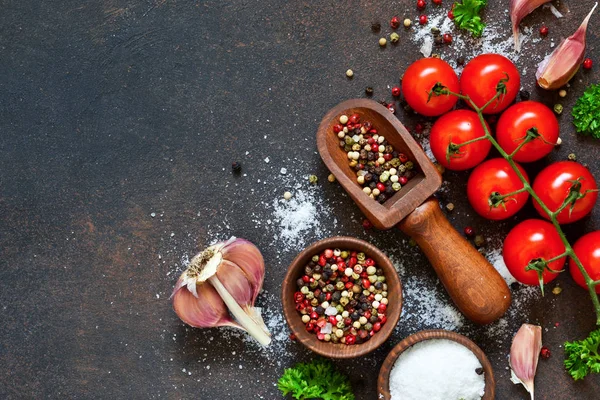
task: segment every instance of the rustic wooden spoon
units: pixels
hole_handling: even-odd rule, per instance
[[[430,196],[441,186],[442,179],[438,171],[414,139],[397,118],[385,107],[372,100],[362,99],[352,99],[333,107],[324,117],[317,132],[317,146],[324,163],[371,222],[379,229],[389,229],[397,225],[405,233],[412,237],[424,252],[450,296],[460,311],[469,319],[480,324],[490,323],[501,317],[510,306],[511,298],[509,288],[501,276],[487,260],[454,229],[441,211],[438,202]],[[333,125],[337,124],[341,115],[359,114],[362,121],[371,121],[378,131],[396,150],[405,154],[415,163],[418,174],[382,205],[364,193],[356,181],[356,173],[348,164],[347,154],[339,145],[340,140],[333,131]]]

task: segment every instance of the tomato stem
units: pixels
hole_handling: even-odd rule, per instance
[[[446,89],[443,93],[456,96],[466,102],[477,114],[486,135],[481,138],[477,138],[478,141],[484,138],[488,139],[501,155],[510,165],[520,179],[524,186],[522,191],[526,191],[530,194],[532,198],[546,214],[555,228],[565,247],[565,252],[551,261],[564,257],[570,257],[582,274],[586,283],[596,315],[596,324],[600,326],[600,300],[598,295],[595,291],[595,287],[600,285],[600,281],[596,281],[592,280],[579,259],[558,223],[557,215],[571,203],[566,200],[560,208],[554,212],[549,209],[535,192],[527,181],[524,176],[518,168],[512,157],[520,147],[511,154],[507,154],[491,134],[483,116],[483,110],[489,106],[496,99],[503,95],[502,91],[497,89],[496,95],[489,100],[483,107],[478,107],[468,95],[464,95],[452,92]],[[520,146],[527,142],[525,140]]]

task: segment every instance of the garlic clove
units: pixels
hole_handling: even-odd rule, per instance
[[[513,339],[510,352],[509,363],[511,370],[511,381],[516,384],[522,384],[530,394],[532,400],[534,399],[534,381],[538,363],[540,351],[542,346],[542,327],[529,324],[523,324]]]
[[[586,35],[588,23],[598,3],[596,3],[590,12],[586,17],[576,32],[571,36],[560,43],[558,47],[539,64],[536,74],[537,81],[539,86],[547,90],[557,89],[567,84],[578,71],[585,55],[586,43]]]
[[[258,248],[248,241],[243,239],[236,239],[236,240],[224,246],[222,252],[225,259],[233,263],[243,270],[254,289],[252,301],[253,303],[260,292],[263,282],[265,271],[264,260]]]
[[[173,294],[173,306],[175,311],[182,321],[191,326],[202,328],[220,326],[237,326],[233,322],[222,299],[211,285],[204,285],[201,290],[197,291],[197,296],[190,291],[182,287]]]
[[[533,11],[540,6],[551,1],[552,0],[510,0],[510,16],[512,24],[512,29],[515,47],[516,52],[520,52],[519,25],[522,19]]]
[[[251,284],[241,268],[229,261],[223,260],[216,275],[222,283],[223,285],[240,306],[251,304],[253,300],[254,289],[252,284]]]

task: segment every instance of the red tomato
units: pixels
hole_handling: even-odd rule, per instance
[[[534,182],[532,187],[551,212],[558,210],[570,193],[573,182],[579,178],[581,184],[580,193],[584,193],[588,190],[597,190],[597,185],[595,179],[588,169],[576,162],[570,161],[562,161],[551,164],[539,173]],[[571,223],[581,219],[591,212],[598,197],[598,192],[589,192],[582,198],[576,201],[574,208],[571,212],[568,205],[557,217],[558,222],[561,224]],[[550,219],[538,204],[534,201],[534,205],[539,214],[548,219]]]
[[[487,219],[498,220],[509,218],[519,211],[526,203],[529,196],[528,192],[523,192],[504,199],[504,205],[500,204],[496,207],[492,207],[491,202],[493,194],[505,195],[514,192],[523,188],[523,185],[518,176],[513,170],[508,162],[502,158],[496,158],[484,162],[474,169],[468,180],[467,187],[467,194],[469,202],[476,212]],[[518,169],[525,178],[529,182],[528,176],[522,167],[517,164]]]
[[[501,116],[496,127],[496,138],[501,147],[509,154],[512,154],[516,149],[525,139],[529,130],[534,128],[540,136],[524,145],[513,157],[514,160],[520,162],[532,162],[541,159],[550,153],[553,149],[559,136],[559,125],[556,117],[553,111],[541,103],[533,101],[524,101],[513,105],[506,110]]]
[[[592,280],[600,280],[600,231],[594,231],[583,236],[574,244],[573,248],[577,256]],[[572,259],[569,263],[571,276],[572,276],[576,283],[587,290],[588,289],[583,276],[579,269]],[[600,293],[600,286],[596,286],[595,290],[597,294]]]
[[[442,60],[437,58],[423,58],[416,61],[407,68],[402,79],[402,91],[408,104],[412,107],[414,111],[426,116],[438,116],[443,114],[450,110],[456,103],[458,98],[452,95],[448,95],[432,96],[428,102],[429,93],[435,85],[439,82],[453,92],[457,93],[459,90],[459,83],[457,75],[449,64]]]
[[[431,130],[430,137],[431,150],[439,163],[450,170],[463,170],[475,167],[487,157],[491,147],[491,142],[488,140],[481,140],[465,146],[458,149],[458,153],[450,155],[450,162],[448,162],[447,157],[449,143],[458,144],[480,137],[485,136],[485,132],[482,126],[478,116],[475,112],[468,110],[456,110],[448,113],[439,118],[434,124]],[[490,129],[486,122],[488,130]]]
[[[507,93],[488,106],[483,112],[485,114],[494,114],[499,113],[508,107],[515,99],[520,89],[520,75],[515,65],[507,58],[498,54],[483,54],[473,58],[464,68],[460,80],[461,94],[468,95],[477,107],[482,107],[491,99],[496,95],[496,88],[500,81],[508,77],[508,81],[505,82]]]
[[[503,255],[504,261],[509,271],[515,279],[524,284],[531,285],[535,285],[539,284],[539,277],[537,271],[533,270],[526,271],[526,268],[530,261],[538,259],[542,259],[549,260],[565,252],[565,248],[556,229],[551,223],[537,219],[530,219],[522,222],[515,226],[509,233],[505,239],[503,247]],[[547,264],[551,270],[558,271],[562,269],[565,261],[564,257]],[[558,275],[545,269],[542,274],[543,282],[548,283],[555,279]]]

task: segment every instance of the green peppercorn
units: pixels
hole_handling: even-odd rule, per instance
[[[414,167],[414,163],[412,161],[408,161],[404,164],[407,170],[412,170]]]
[[[384,171],[380,176],[379,178],[380,182],[384,183],[389,179],[390,175],[391,174],[387,171]]]
[[[347,145],[351,145],[355,144],[355,142],[351,136],[345,136],[345,142]]]
[[[347,251],[342,251],[340,255],[340,257],[342,257],[344,259],[348,258],[349,254]]]
[[[357,260],[362,261],[364,261],[366,258],[366,256],[364,252],[361,252],[357,254]]]
[[[554,107],[554,112],[559,115],[563,113],[564,107],[560,104],[555,104]]]
[[[344,290],[345,287],[343,282],[342,281],[338,281],[335,286],[337,290]]]
[[[336,325],[337,328],[342,329],[345,327],[344,321],[338,321]]]
[[[344,308],[349,302],[349,301],[348,297],[342,297],[340,300],[340,306],[341,304]]]
[[[570,153],[567,158],[568,158],[568,160],[572,161],[576,161],[577,159],[577,158],[576,154],[572,153]]]
[[[316,281],[309,283],[309,287],[312,289],[314,289],[318,287],[318,282]]]
[[[480,247],[482,247],[485,243],[486,242],[484,237],[481,235],[476,235],[474,239],[474,242],[475,246]]]
[[[385,282],[386,280],[385,276],[381,275],[383,276],[378,276],[377,279],[379,282]]]
[[[310,302],[311,306],[314,307],[318,306],[319,304],[319,300],[315,298],[313,298]]]
[[[305,294],[306,298],[306,299],[310,300],[314,299],[314,294],[313,292],[309,292]]]
[[[327,284],[324,290],[324,291],[329,292],[333,292],[335,289],[334,285],[330,283],[328,284]]]
[[[316,185],[318,181],[318,177],[315,175],[310,175],[309,178],[309,182],[314,185]]]
[[[370,322],[367,322],[364,326],[365,330],[370,331],[372,330],[373,326]]]
[[[398,182],[396,182],[392,184],[392,189],[395,191],[399,191],[401,188],[401,184]]]
[[[395,32],[393,32],[390,36],[390,42],[393,43],[398,43],[400,36]]]
[[[367,277],[369,278],[368,279],[370,283],[375,284],[373,283],[377,282],[377,276],[375,275],[371,275]]]
[[[398,168],[401,164],[401,160],[400,162],[399,158],[394,158],[389,161],[389,162],[393,167]]]

